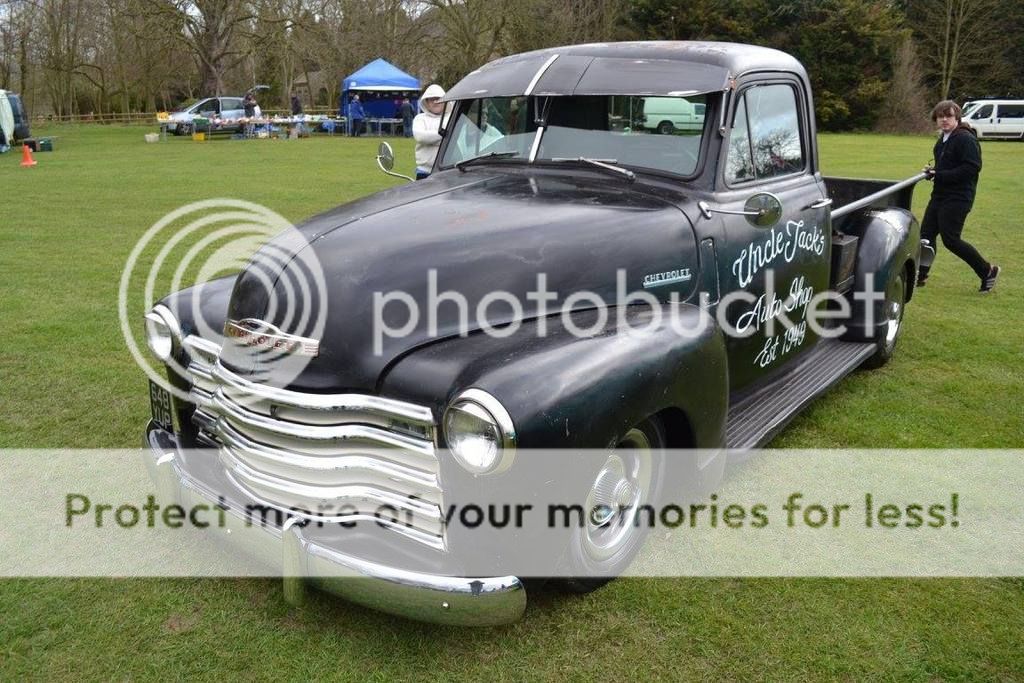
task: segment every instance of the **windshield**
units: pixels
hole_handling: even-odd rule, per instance
[[[585,158],[687,176],[695,174],[705,127],[706,94],[684,97],[622,96],[574,96],[485,98],[460,102],[447,134],[449,141],[440,167],[447,168],[465,160],[494,153],[503,154],[502,159],[528,160],[537,138],[538,118],[546,124],[537,147],[536,162]]]

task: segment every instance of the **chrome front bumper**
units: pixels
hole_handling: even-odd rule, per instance
[[[520,619],[526,607],[526,592],[520,579],[514,576],[479,578],[453,577],[401,570],[347,555],[307,538],[300,526],[288,523],[282,528],[249,523],[244,512],[192,477],[178,465],[176,442],[170,434],[152,425],[147,429],[145,463],[162,500],[172,500],[186,507],[202,504],[226,506],[223,541],[236,549],[261,559],[270,567],[277,567],[284,577],[285,597],[294,605],[302,602],[308,584],[370,608],[421,621],[455,625],[475,626],[507,624]]]

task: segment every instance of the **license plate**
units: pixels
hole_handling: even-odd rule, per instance
[[[152,419],[160,426],[169,431],[174,432],[174,427],[173,412],[171,394],[165,389],[150,379],[150,396]]]

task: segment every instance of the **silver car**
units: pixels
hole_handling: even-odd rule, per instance
[[[244,112],[242,101],[243,97],[231,96],[205,98],[172,112],[169,116],[168,129],[176,135],[182,135],[192,132],[194,119],[198,117],[206,118],[235,119],[243,118]]]

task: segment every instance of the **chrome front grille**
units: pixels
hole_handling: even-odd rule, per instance
[[[183,341],[191,360],[187,370],[192,386],[190,396],[196,407],[193,419],[202,442],[217,448],[227,475],[258,503],[302,517],[328,522],[373,521],[435,548],[444,548],[442,499],[432,411],[428,408],[376,396],[356,394],[309,394],[259,385],[233,373],[219,363],[219,346],[192,335]]]

